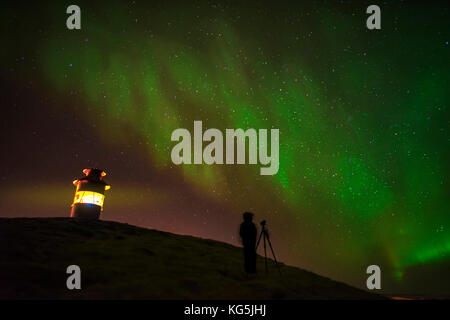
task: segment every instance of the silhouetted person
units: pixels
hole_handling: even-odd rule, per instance
[[[243,217],[244,221],[240,224],[240,235],[244,249],[244,253],[245,269],[247,273],[252,274],[256,273],[256,247],[257,229],[254,223],[252,222],[253,218],[253,214],[249,212],[244,212]]]

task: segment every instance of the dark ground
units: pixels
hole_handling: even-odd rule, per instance
[[[383,297],[360,290],[301,269],[281,264],[282,278],[278,274],[273,261],[269,261],[269,273],[265,275],[263,258],[258,257],[258,276],[249,279],[243,271],[243,249],[219,242],[135,227],[130,225],[107,221],[83,221],[67,218],[0,218],[0,299],[379,299]],[[67,290],[66,285],[66,267],[73,264],[80,266],[82,273],[82,290]]]

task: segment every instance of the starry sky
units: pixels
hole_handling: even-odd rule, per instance
[[[112,189],[107,192],[102,218],[141,226],[238,244],[238,227],[243,211],[253,211],[257,222],[266,218],[278,260],[360,287],[365,287],[367,265],[376,264],[381,267],[383,292],[419,295],[450,295],[449,142],[449,49],[450,31],[449,6],[444,2],[410,1],[376,2],[381,8],[382,30],[367,30],[365,9],[374,1],[315,1],[311,3],[268,1],[153,1],[75,2],[81,9],[81,30],[66,29],[66,7],[73,3],[42,1],[34,4],[12,3],[2,9],[1,102],[0,217],[46,217],[69,216],[74,190],[72,183],[86,166],[104,169]],[[260,176],[259,165],[172,165],[170,154],[174,145],[169,136],[177,128],[193,129],[193,120],[203,120],[203,128],[278,128],[280,132],[280,169],[275,176]]]

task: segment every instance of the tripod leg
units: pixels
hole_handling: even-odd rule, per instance
[[[267,235],[267,239],[272,253],[274,260],[279,272],[279,273],[281,277],[281,273],[280,268],[277,261],[272,245],[269,237]]]
[[[255,249],[256,252],[259,245],[261,238],[263,235],[262,231],[258,239]]]
[[[264,231],[264,240],[263,238],[264,244],[263,242],[264,246],[264,252],[265,264],[265,269],[267,274],[268,270],[267,261],[266,244],[266,234]]]

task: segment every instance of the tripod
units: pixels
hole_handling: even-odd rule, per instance
[[[262,229],[259,238],[256,245],[255,251],[256,251],[258,247],[262,237],[263,237],[264,255],[265,263],[265,267],[266,273],[268,272],[267,257],[266,241],[267,241],[269,245],[276,265],[279,273],[281,277],[281,271],[276,258],[271,242],[269,236],[269,234],[265,226],[266,226],[266,221],[264,220],[260,223],[262,227]]]

